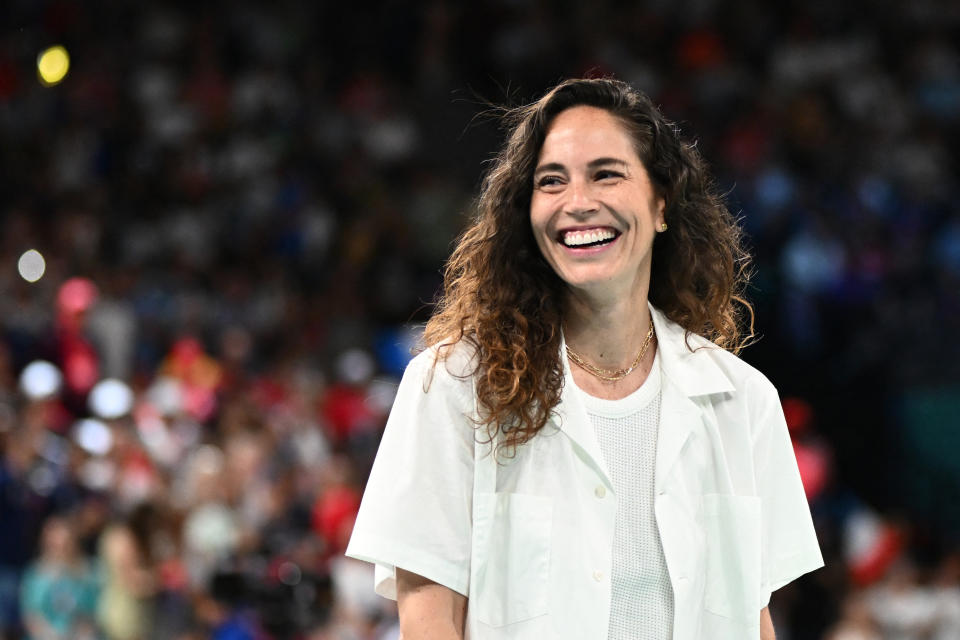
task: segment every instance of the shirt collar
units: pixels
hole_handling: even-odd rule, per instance
[[[648,303],[658,340],[663,374],[689,397],[713,394],[735,392],[735,387],[710,351],[722,349],[703,337],[693,333],[688,334],[684,328],[671,320],[660,310]]]

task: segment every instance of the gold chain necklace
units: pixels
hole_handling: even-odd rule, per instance
[[[569,359],[581,368],[596,377],[606,381],[617,381],[623,379],[633,371],[639,364],[642,360],[650,345],[654,334],[654,326],[651,318],[650,326],[642,346],[634,361],[628,368],[616,369],[605,369],[597,367],[591,364],[567,345],[566,350]]]

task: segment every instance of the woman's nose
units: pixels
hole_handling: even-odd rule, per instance
[[[568,198],[564,208],[566,213],[573,215],[587,215],[595,212],[599,210],[599,206],[596,200],[589,184],[584,180],[575,179],[570,182],[568,193]]]

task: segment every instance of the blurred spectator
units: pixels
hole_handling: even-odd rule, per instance
[[[86,278],[71,278],[60,287],[57,297],[57,320],[55,333],[57,361],[64,375],[65,393],[65,402],[75,412],[81,411],[87,395],[100,378],[99,357],[94,347],[85,335],[85,325],[88,311],[94,303],[98,295],[95,285]]]
[[[881,636],[862,593],[856,592],[850,594],[845,598],[842,608],[842,618],[826,633],[825,640],[884,640],[884,636]]]
[[[100,557],[103,575],[102,589],[97,607],[97,622],[108,640],[145,640],[151,625],[150,599],[155,590],[155,581],[148,566],[145,562],[132,532],[125,525],[113,524],[104,529],[100,542]]]
[[[22,584],[22,607],[24,623],[30,638],[37,640],[75,639],[79,640],[96,638],[94,618],[98,601],[98,588],[96,572],[80,552],[72,525],[66,517],[51,517],[45,522],[41,536],[39,557],[26,570]]]
[[[930,589],[919,584],[917,570],[907,558],[902,559],[893,565],[884,581],[868,590],[866,594],[867,604],[873,617],[877,622],[883,637],[890,640],[918,640],[931,636],[938,623],[938,610],[937,603]]]
[[[789,397],[782,400],[783,408],[801,478],[808,501],[812,503],[819,498],[830,482],[833,474],[832,465],[832,452],[829,446],[817,432],[814,426],[814,418],[812,407],[805,401],[799,398]]]
[[[954,553],[944,558],[936,574],[932,587],[938,613],[935,630],[931,637],[935,640],[960,640],[960,554]]]

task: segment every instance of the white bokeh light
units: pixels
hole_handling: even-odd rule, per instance
[[[343,352],[337,359],[336,364],[336,368],[339,378],[345,382],[356,385],[365,384],[375,372],[376,368],[375,362],[371,355],[362,349],[358,348],[352,348]]]
[[[108,426],[100,420],[92,419],[85,419],[76,423],[73,428],[73,438],[78,445],[90,454],[99,456],[106,455],[112,447],[113,443],[113,436]]]
[[[55,395],[59,392],[62,382],[62,375],[58,368],[50,362],[37,360],[31,363],[25,367],[20,376],[20,389],[30,400],[41,400]]]
[[[170,377],[159,377],[149,388],[146,393],[146,399],[164,416],[172,416],[177,414],[183,409],[183,394],[180,381]]]
[[[82,464],[78,472],[78,476],[82,484],[88,488],[97,491],[104,491],[109,489],[113,483],[116,476],[116,468],[113,462],[108,459],[95,457],[89,459]]]
[[[21,277],[28,282],[36,282],[41,279],[45,272],[45,260],[40,252],[34,249],[30,249],[22,254],[18,261],[18,271]]]
[[[129,413],[133,406],[134,398],[133,392],[127,384],[117,379],[104,379],[97,383],[91,391],[88,401],[90,410],[100,418],[109,420],[119,418]]]

